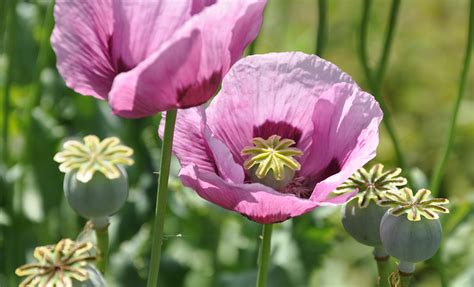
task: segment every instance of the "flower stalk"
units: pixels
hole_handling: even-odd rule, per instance
[[[474,0],[470,0],[470,9],[468,27],[468,36],[464,60],[461,72],[458,93],[453,107],[453,111],[451,116],[447,139],[441,154],[435,166],[430,186],[434,196],[438,196],[445,197],[444,193],[439,194],[440,192],[440,186],[445,165],[449,157],[453,145],[456,128],[456,124],[461,102],[465,93],[465,89],[471,61],[474,38]]]
[[[401,147],[398,136],[395,129],[390,111],[381,94],[381,87],[387,66],[391,48],[401,0],[393,0],[391,10],[387,31],[381,56],[377,68],[375,72],[371,71],[368,61],[367,48],[367,36],[369,21],[371,2],[371,0],[364,0],[363,11],[360,33],[359,44],[359,57],[363,67],[364,72],[366,76],[370,91],[379,103],[384,115],[383,122],[385,126],[393,145],[399,165],[404,171],[408,171],[406,160]],[[411,180],[409,173],[406,173],[407,177]]]
[[[147,286],[152,287],[157,286],[158,282],[161,253],[162,244],[163,240],[164,224],[167,206],[168,189],[168,185],[170,170],[172,146],[177,113],[177,110],[171,110],[166,113],[165,126],[162,149],[160,169],[155,215],[153,227],[151,258],[148,276]]]
[[[399,286],[402,287],[409,287],[411,279],[415,271],[415,264],[410,262],[400,261],[398,265],[398,274]]]
[[[325,0],[318,0],[318,19],[317,38],[315,54],[321,57],[322,57],[323,54],[326,46],[327,34],[327,1]]]
[[[3,96],[2,103],[2,127],[0,139],[0,144],[1,151],[0,158],[0,162],[6,165],[9,163],[9,133],[11,105],[10,99],[11,93],[11,88],[13,80],[14,58],[16,42],[16,28],[17,16],[16,12],[17,0],[7,1],[5,8],[6,20],[6,52],[8,61],[7,68],[5,72],[5,81],[2,92]],[[5,242],[5,249],[4,259],[6,272],[11,274],[14,271],[17,264],[17,256],[21,251],[21,247],[18,240],[18,236],[22,230],[21,225],[21,212],[17,212],[14,203],[15,194],[11,185],[7,184],[7,190],[1,193],[5,200],[7,212],[12,215],[12,224],[5,232],[6,241]],[[15,278],[9,277],[6,284],[17,285]]]
[[[108,262],[109,240],[109,235],[108,230],[109,222],[107,218],[102,219],[91,219],[95,231],[97,242],[97,246],[99,253],[97,257],[97,261],[96,263],[97,267],[102,274],[105,274],[106,272]]]
[[[264,224],[262,230],[262,240],[259,251],[258,262],[258,269],[256,287],[266,287],[267,285],[268,269],[270,261],[271,249],[271,241],[273,225],[271,224]]]
[[[377,286],[382,287],[389,287],[389,283],[388,278],[390,274],[390,257],[383,248],[384,247],[377,246],[379,247],[374,247],[373,255],[377,265],[378,275],[377,282]]]
[[[400,286],[403,287],[409,287],[410,285],[410,283],[413,273],[407,273],[409,274],[401,273],[400,274]]]

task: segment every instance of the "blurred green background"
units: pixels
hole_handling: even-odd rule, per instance
[[[113,116],[106,103],[78,95],[66,88],[55,66],[55,58],[48,41],[52,26],[50,3],[46,1],[0,0],[0,115],[0,125],[3,129],[0,142],[5,153],[0,162],[0,286],[18,286],[19,279],[14,275],[14,268],[31,260],[34,246],[52,244],[63,238],[75,238],[85,223],[66,204],[62,189],[63,175],[52,158],[66,139],[92,134],[102,137],[117,136],[135,150],[135,164],[128,169],[131,189],[127,205],[111,219],[111,258],[107,278],[110,286],[145,286],[150,249],[150,231],[156,195],[156,176],[153,172],[158,170],[160,143],[156,132],[161,116],[138,120],[128,120]],[[396,130],[418,186],[425,187],[446,136],[451,109],[456,95],[466,42],[469,4],[467,0],[413,0],[402,2],[386,77],[383,86],[383,95],[393,113]],[[254,285],[260,226],[237,214],[231,213],[202,200],[191,190],[184,188],[176,177],[179,167],[175,160],[171,185],[172,192],[165,229],[166,236],[161,274],[162,286],[216,286],[245,287]],[[340,223],[340,208],[324,207],[304,216],[279,224],[274,231],[272,263],[268,286],[316,286],[331,287],[374,286],[376,271],[370,249],[359,244],[345,234]],[[451,214],[442,217],[445,234],[441,256],[443,265],[435,269],[433,264],[419,264],[412,286],[440,287],[440,274],[456,287],[474,287],[474,79],[472,71],[468,77],[465,97],[462,103],[454,149],[448,162],[441,191],[451,199]],[[262,29],[256,44],[256,53],[280,51],[299,51],[315,53],[318,8],[316,0],[269,0]],[[323,56],[351,75],[363,87],[367,87],[357,52],[363,1],[329,0],[327,43]],[[376,0],[373,4],[370,20],[368,50],[372,66],[376,63],[382,47],[391,1]],[[382,128],[381,139],[376,160],[391,168],[396,165],[394,151],[386,131]],[[12,41],[6,41],[8,19],[13,19]]]

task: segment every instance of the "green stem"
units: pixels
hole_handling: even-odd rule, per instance
[[[50,53],[51,53],[50,43],[50,39],[54,23],[54,0],[52,0],[48,5],[45,16],[43,24],[42,33],[40,40],[38,53],[36,63],[34,78],[35,83],[33,87],[34,90],[32,94],[34,98],[32,102],[33,103],[33,107],[39,105],[41,97],[41,81],[40,77],[43,70],[45,66],[47,66]]]
[[[108,225],[104,227],[96,229],[95,230],[97,241],[97,245],[100,253],[99,254],[97,261],[97,267],[102,274],[105,274],[107,268],[108,258],[109,244],[109,240]]]
[[[382,95],[381,88],[387,66],[393,39],[395,29],[398,17],[398,13],[401,0],[393,0],[391,8],[390,16],[383,48],[380,60],[375,74],[372,73],[368,62],[367,49],[366,45],[370,11],[371,4],[372,0],[364,0],[363,11],[360,33],[359,56],[364,72],[366,76],[370,91],[379,103],[384,114],[384,118],[383,122],[391,140],[394,148],[398,163],[404,171],[410,182],[411,182],[411,176],[408,170],[408,166],[402,150],[398,136],[395,129],[390,111]]]
[[[454,140],[457,119],[462,99],[465,93],[465,88],[471,60],[474,38],[474,0],[470,0],[470,4],[468,26],[469,24],[466,48],[464,60],[460,76],[458,92],[454,105],[449,127],[447,139],[441,155],[436,163],[431,180],[430,187],[434,197],[446,197],[444,190],[440,190],[441,183],[445,166],[451,152]],[[445,287],[449,285],[449,277],[446,275],[444,266],[441,255],[443,250],[441,246],[436,255],[433,257],[431,261],[440,278],[441,286]]]
[[[400,261],[398,265],[398,275],[400,282],[399,286],[402,287],[408,287],[413,274],[415,271],[415,264],[410,262]]]
[[[326,0],[318,0],[318,13],[319,17],[318,22],[317,39],[316,48],[315,54],[321,57],[322,57],[323,54],[325,49],[326,43],[327,18],[326,14],[327,10],[327,4]]]
[[[400,280],[400,287],[408,287],[410,286],[410,282],[412,277],[412,274],[402,274],[401,272],[399,276]]]
[[[166,113],[166,118],[162,149],[160,169],[156,208],[153,229],[152,246],[150,264],[147,285],[149,287],[153,287],[157,286],[158,282],[160,262],[163,237],[164,225],[167,203],[168,183],[170,171],[171,156],[174,131],[177,113],[177,110],[171,110]]]
[[[384,46],[382,51],[382,55],[380,59],[375,80],[375,84],[378,86],[377,89],[381,86],[383,79],[385,75],[393,39],[394,31],[396,26],[401,0],[393,0],[392,3],[390,16],[385,39]]]
[[[253,40],[249,46],[248,53],[248,55],[254,55],[256,50],[256,48],[257,38]]]
[[[258,262],[258,271],[257,278],[256,287],[267,287],[267,278],[269,263],[270,263],[271,245],[272,230],[273,224],[264,224],[262,230],[262,240],[259,251]]]
[[[470,0],[470,4],[468,36],[464,60],[461,72],[457,97],[454,104],[452,113],[446,142],[441,154],[435,166],[431,182],[431,190],[434,196],[444,196],[444,194],[439,194],[440,186],[445,165],[449,157],[453,145],[456,128],[457,119],[462,99],[465,93],[465,88],[471,60],[474,37],[474,0]]]
[[[372,0],[364,0],[363,7],[362,19],[360,28],[359,51],[359,56],[367,82],[370,88],[372,85],[373,80],[372,77],[372,72],[369,66],[369,62],[367,54],[367,36],[368,32],[369,18]]]
[[[377,286],[382,287],[389,287],[389,283],[388,278],[390,274],[390,257],[385,251],[382,247],[375,247],[374,250],[373,255],[377,265],[378,275]]]
[[[6,169],[9,161],[9,124],[11,108],[10,102],[11,88],[13,81],[13,77],[16,42],[16,26],[17,18],[16,12],[17,0],[9,0],[6,5],[7,11],[5,43],[8,63],[6,74],[5,84],[3,88],[3,97],[1,148],[0,161],[5,164]],[[21,228],[19,228],[21,224],[20,215],[15,207],[15,195],[11,184],[6,181],[7,190],[5,190],[5,200],[8,214],[12,217],[11,225],[5,231],[6,240],[3,249],[5,256],[5,273],[7,277],[7,286],[18,286],[17,279],[13,274],[15,269],[21,261],[22,250],[19,243],[21,236]]]
[[[6,164],[8,161],[9,155],[8,148],[9,126],[10,104],[10,97],[11,87],[13,80],[13,71],[14,65],[13,65],[15,56],[16,36],[15,28],[16,24],[16,0],[9,0],[7,6],[8,10],[6,26],[6,51],[8,62],[5,83],[3,91],[3,101],[2,134],[2,155],[1,153],[2,161]]]

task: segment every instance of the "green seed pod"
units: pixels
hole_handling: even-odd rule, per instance
[[[71,207],[82,216],[95,221],[94,224],[101,223],[101,227],[108,224],[107,217],[118,211],[122,207],[126,200],[128,195],[128,186],[127,175],[122,166],[134,164],[131,158],[133,150],[126,146],[120,144],[120,140],[115,137],[106,138],[102,141],[97,137],[93,135],[84,137],[83,142],[72,140],[68,141],[63,144],[63,150],[54,156],[54,160],[60,163],[59,169],[66,174],[64,181],[64,193]]]
[[[36,260],[36,262],[21,266],[14,271],[17,276],[27,276],[18,286],[56,286],[105,287],[105,282],[102,276],[93,265],[97,258],[93,253],[94,245],[90,242],[76,242],[69,239],[63,239],[57,243],[58,244],[36,247],[33,256]]]
[[[424,261],[432,257],[436,252],[440,244],[442,236],[442,228],[439,219],[429,220],[411,221],[405,216],[395,216],[387,212],[382,219],[380,227],[380,234],[383,245],[386,251],[392,256],[402,261],[410,262],[414,263]]]
[[[91,180],[84,182],[77,180],[76,171],[72,171],[67,173],[64,180],[64,192],[69,204],[77,213],[86,218],[90,219],[107,217],[117,212],[125,204],[128,194],[128,183],[126,171],[122,167],[118,167],[120,174],[119,178],[109,179],[101,173],[95,173]]]
[[[449,210],[441,205],[447,204],[449,200],[441,198],[430,198],[431,191],[425,189],[421,189],[414,195],[412,190],[408,188],[404,188],[396,191],[389,191],[384,194],[384,199],[378,202],[381,206],[391,206],[382,219],[380,227],[380,233],[383,246],[388,253],[402,262],[414,263],[426,260],[432,257],[436,252],[441,241],[442,231],[438,213],[449,213]]]
[[[395,189],[406,184],[406,179],[400,176],[402,169],[395,169],[384,171],[383,164],[376,164],[368,170],[362,168],[352,175],[348,180],[338,187],[334,193],[338,194],[351,193],[357,192],[354,198],[345,205],[342,212],[342,223],[346,231],[355,239],[363,244],[374,247],[381,247],[381,243],[379,229],[381,220],[383,216],[388,208],[379,206],[376,202],[381,199],[384,191]]]
[[[362,244],[374,247],[383,245],[380,238],[379,228],[381,220],[388,208],[386,208],[379,206],[373,201],[370,202],[367,207],[363,208],[359,206],[357,198],[354,198],[343,207],[342,214],[342,224],[347,233],[351,235],[355,239]]]

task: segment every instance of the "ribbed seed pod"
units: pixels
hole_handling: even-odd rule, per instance
[[[442,237],[442,228],[439,219],[431,220],[409,221],[406,216],[395,216],[387,212],[383,218],[380,227],[380,235],[384,248],[388,254],[402,261],[410,262],[414,263],[424,261],[432,257],[436,252],[439,247]]]
[[[362,168],[352,175],[347,181],[337,188],[335,192],[337,194],[352,192],[357,192],[353,199],[348,202],[343,208],[342,213],[342,223],[346,231],[355,239],[359,242],[368,246],[379,247],[381,246],[380,234],[379,229],[381,220],[388,208],[380,206],[376,203],[382,199],[382,195],[384,191],[397,189],[398,187],[406,184],[406,179],[400,176],[402,169],[396,169],[385,171],[382,164],[377,164],[368,170]]]
[[[91,180],[84,182],[78,180],[75,171],[68,172],[65,177],[64,182],[64,193],[70,206],[79,214],[84,217],[90,219],[107,217],[117,212],[123,206],[127,199],[128,195],[128,183],[126,171],[122,167],[118,167],[120,174],[119,178],[111,179],[107,178],[101,173],[95,173]]]
[[[383,246],[388,253],[402,262],[414,263],[424,261],[432,257],[436,252],[439,247],[442,236],[442,228],[440,222],[438,213],[447,213],[450,211],[441,205],[447,204],[449,200],[440,198],[430,199],[431,192],[426,189],[421,189],[414,195],[412,190],[407,187],[397,191],[389,191],[384,194],[384,199],[378,202],[383,206],[391,206],[382,219],[380,226],[380,233]]]
[[[345,230],[355,239],[362,244],[375,247],[376,246],[381,246],[382,243],[380,238],[379,229],[381,220],[388,208],[381,207],[372,201],[365,208],[361,208],[358,204],[357,199],[353,199],[345,205],[342,211],[342,223]]]

